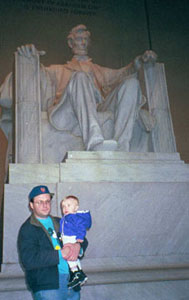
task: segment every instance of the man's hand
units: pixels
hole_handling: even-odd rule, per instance
[[[28,58],[32,58],[34,56],[39,54],[40,55],[44,55],[45,53],[45,51],[38,51],[33,44],[26,44],[28,45],[24,45],[17,48],[17,50],[19,54],[20,55],[24,56]]]
[[[75,244],[68,243],[67,245],[66,243],[61,251],[63,258],[67,260],[73,261],[77,260],[80,250],[80,244],[78,243],[73,243]]]

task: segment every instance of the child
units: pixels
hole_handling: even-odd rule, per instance
[[[91,216],[89,211],[78,211],[79,205],[79,201],[77,197],[70,195],[66,197],[61,201],[61,207],[63,216],[60,222],[60,231],[63,243],[63,244],[70,243],[75,243],[77,242],[82,243],[86,234],[86,230],[91,227]],[[77,261],[68,261],[68,263],[72,273],[71,280],[68,285],[69,288],[73,288],[84,283],[87,279],[86,274],[82,271],[81,266],[79,258]]]

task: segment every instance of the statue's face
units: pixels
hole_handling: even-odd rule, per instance
[[[87,55],[88,53],[89,38],[87,34],[84,31],[83,33],[79,33],[76,35],[75,36],[73,40],[72,41],[72,50],[75,56],[76,55]]]

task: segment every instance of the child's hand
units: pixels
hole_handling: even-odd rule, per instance
[[[84,241],[81,239],[77,239],[77,241],[78,243],[82,243]]]

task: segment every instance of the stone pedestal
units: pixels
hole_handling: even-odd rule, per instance
[[[72,193],[80,198],[80,209],[90,209],[93,220],[93,225],[87,235],[89,245],[85,256],[81,264],[89,277],[88,282],[82,289],[82,300],[144,299],[155,300],[189,299],[189,249],[188,232],[189,228],[188,217],[189,177],[189,167],[180,160],[179,154],[147,153],[97,152],[69,152],[64,163],[48,165],[30,164],[18,164],[10,165],[10,183],[5,186],[4,231],[3,259],[2,272],[0,276],[0,299],[12,299],[19,300],[23,299],[30,300],[31,296],[26,287],[23,273],[18,262],[16,243],[19,227],[29,215],[27,204],[28,193],[35,184],[47,184],[51,191],[55,193],[53,201],[52,214],[60,215],[59,203],[63,197]]]

